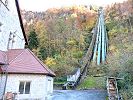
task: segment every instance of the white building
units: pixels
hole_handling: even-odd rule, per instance
[[[67,76],[67,81],[70,82],[76,82],[76,81],[80,75],[80,68],[76,68],[73,72],[68,75]]]
[[[53,90],[53,77],[56,75],[49,69],[28,49],[12,49],[5,52],[3,52],[3,57],[4,59],[4,54],[8,56],[8,63],[10,64],[6,66],[8,67],[1,67],[0,72],[0,86],[3,87],[6,83],[6,88],[4,90],[6,94],[9,93],[11,94],[14,93],[18,94],[15,96],[20,100],[47,100],[46,98],[50,95],[52,94]],[[6,78],[5,75],[1,74],[6,70],[8,74],[8,75]],[[1,81],[6,79],[7,80],[5,84],[4,82]],[[4,97],[7,99],[8,95],[7,97]],[[5,61],[0,61],[3,62]],[[1,88],[0,90],[1,92]]]
[[[0,28],[0,50],[6,51],[8,49],[17,49],[24,48],[25,44],[26,43],[27,43],[26,37],[23,26],[19,8],[18,1],[16,0],[0,0],[0,25],[1,23]]]
[[[28,44],[23,26],[19,7],[18,2],[17,0],[0,0],[0,100],[1,100],[4,94],[5,98],[7,98],[3,100],[12,100],[13,93],[17,93],[16,98],[19,98],[19,100],[29,100],[33,99],[38,100],[46,100],[47,96],[53,92],[53,77],[56,75],[49,69],[28,49],[24,49],[26,43],[27,44]],[[11,99],[6,99],[9,97]]]

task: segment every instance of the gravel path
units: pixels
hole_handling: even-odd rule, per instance
[[[106,91],[102,90],[79,90],[81,91],[75,90],[57,90],[55,91],[54,92],[52,96],[51,96],[49,100],[105,100],[105,99],[107,95]]]

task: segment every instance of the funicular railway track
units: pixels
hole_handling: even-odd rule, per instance
[[[102,8],[101,7],[98,11],[98,17],[95,28],[94,27],[91,33],[94,35],[92,35],[92,39],[89,47],[85,55],[82,59],[81,73],[80,74],[77,80],[73,84],[73,89],[74,89],[80,84],[87,74],[88,68],[91,64],[92,59],[94,61],[92,62],[98,65],[107,63],[106,62],[106,60],[108,45],[108,37],[105,24],[104,21],[104,13]],[[123,97],[119,95],[117,84],[117,80],[122,78],[111,77],[107,77],[107,88],[108,100],[124,100],[121,98]],[[65,85],[67,85],[66,83]]]
[[[87,51],[85,56],[83,57],[82,61],[81,72],[76,82],[74,82],[73,87],[74,90],[82,81],[86,75],[88,70],[88,68],[91,64],[92,59],[94,63],[98,65],[103,64],[106,62],[107,51],[108,47],[108,38],[106,28],[104,21],[104,13],[102,8],[101,7],[98,11],[98,17],[97,22],[95,28],[94,27],[91,33],[94,35],[92,35],[92,39],[89,47]],[[111,78],[107,78],[107,86],[108,100],[122,100],[118,93],[117,80],[117,78],[109,77]],[[67,86],[67,84],[64,85]]]
[[[89,66],[90,65],[92,60],[95,62],[96,62],[97,65],[100,65],[100,63],[104,63],[106,58],[108,40],[107,37],[106,29],[104,21],[104,16],[103,9],[101,8],[99,8],[98,13],[98,18],[96,23],[95,28],[93,28],[92,32],[93,36],[92,34],[92,39],[89,47],[86,54],[83,58],[82,60],[82,62],[83,60],[81,73],[75,84],[75,86],[77,86],[87,73],[87,70]]]
[[[74,84],[75,85],[73,85],[75,89],[86,75],[88,70],[87,70],[90,64],[91,64],[92,58],[94,62],[97,62],[97,65],[101,64],[99,63],[104,63],[105,61],[107,49],[107,36],[106,29],[104,24],[104,20],[103,9],[101,8],[99,8],[98,13],[98,18],[96,24],[91,33],[93,34],[92,37],[92,39],[89,47],[87,51],[85,56],[83,57],[82,62],[81,68],[81,72],[77,80]],[[96,58],[96,54],[98,53],[98,55]],[[94,61],[95,58],[96,61]]]
[[[84,80],[85,75],[86,77],[88,67],[90,64],[92,59],[93,51],[94,46],[96,38],[96,28],[98,27],[95,27],[92,32],[93,36],[92,34],[92,39],[89,47],[86,54],[83,58],[82,60],[83,62],[81,68],[81,72],[77,80],[75,80],[77,81],[73,83],[72,88],[73,89],[74,89],[79,85],[82,80],[83,78]],[[64,84],[63,87],[64,88],[66,89],[69,83],[70,82],[68,82]]]
[[[82,59],[81,62],[82,60],[81,71],[81,72],[77,80],[75,80],[77,81],[73,83],[72,88],[73,89],[74,89],[79,85],[82,80],[83,78],[84,80],[85,75],[86,77],[88,67],[91,63],[92,58],[93,54],[93,52],[95,44],[97,34],[97,30],[98,20],[96,24],[96,25],[91,32],[92,36],[91,42],[87,51],[85,55]],[[64,88],[66,89],[69,83],[70,82],[68,82],[64,84],[63,87]]]

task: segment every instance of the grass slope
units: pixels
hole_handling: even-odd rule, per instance
[[[77,89],[105,89],[106,85],[106,79],[103,77],[99,77],[87,76],[83,81],[78,87]]]

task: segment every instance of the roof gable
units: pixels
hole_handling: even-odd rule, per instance
[[[9,59],[9,65],[7,69],[8,74],[9,73],[13,73],[16,74],[14,73],[21,74],[43,74],[52,76],[56,76],[55,75],[48,67],[47,69],[47,66],[42,63],[29,49],[12,49],[7,52],[7,53],[9,56],[8,55]]]

